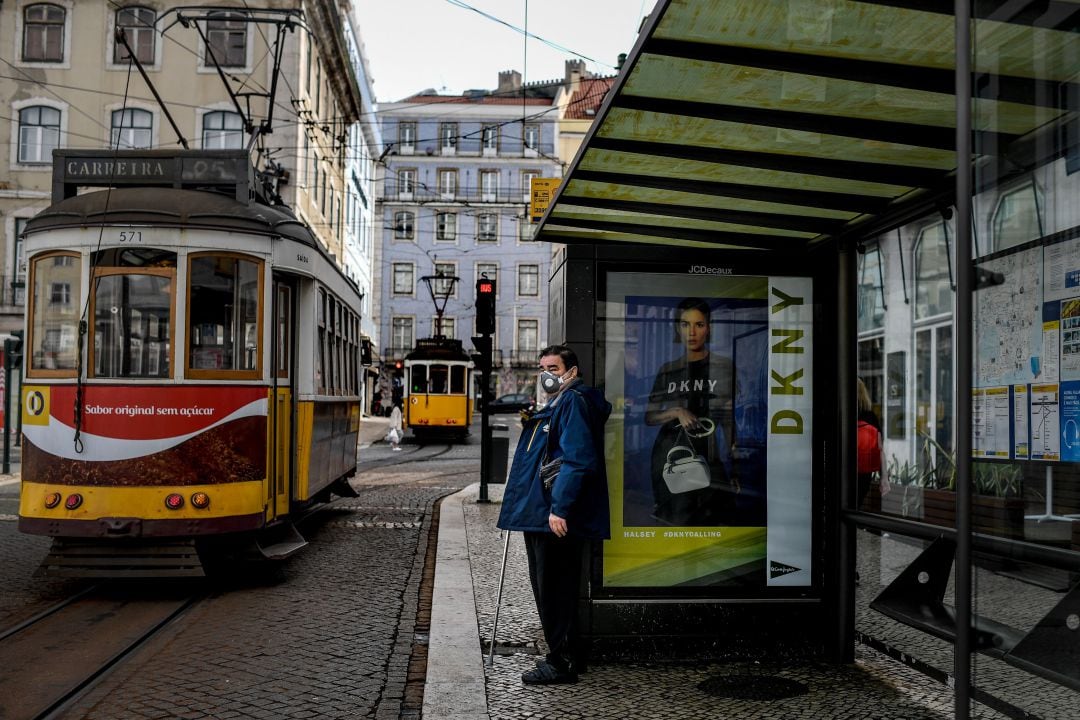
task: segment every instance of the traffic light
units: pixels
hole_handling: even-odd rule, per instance
[[[476,331],[483,335],[489,335],[494,333],[496,329],[495,302],[496,294],[496,281],[482,276],[476,283],[476,299],[475,303],[476,313]]]
[[[471,356],[476,368],[483,372],[491,372],[491,364],[492,338],[489,336],[473,336],[472,340],[475,347],[478,352]]]

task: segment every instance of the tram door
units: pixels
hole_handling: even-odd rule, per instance
[[[271,472],[272,482],[268,504],[274,517],[288,513],[292,480],[294,473],[292,459],[295,455],[295,447],[293,415],[293,385],[295,354],[294,301],[295,294],[293,284],[277,276],[274,282],[272,315],[273,319],[271,360],[273,369],[272,384],[271,418],[274,441],[271,457]]]

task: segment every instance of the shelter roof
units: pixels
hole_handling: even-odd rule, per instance
[[[642,243],[714,248],[795,250],[838,237],[869,237],[951,204],[955,193],[955,42],[952,3],[927,0],[836,0],[827,4],[781,0],[660,0],[538,228],[537,239],[555,242]],[[1047,0],[1044,13],[1009,14],[1009,3],[976,3],[973,37],[976,46],[973,114],[975,159],[994,179],[1025,172],[1047,161],[1040,135],[1074,129],[1080,97],[1075,50],[1080,4]]]

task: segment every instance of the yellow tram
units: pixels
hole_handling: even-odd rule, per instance
[[[280,557],[305,544],[291,524],[297,512],[332,493],[351,495],[360,418],[360,295],[307,228],[285,208],[261,201],[249,158],[243,151],[63,151],[54,156],[54,203],[27,223],[23,239],[29,272],[22,406],[23,448],[19,530],[58,539],[45,568],[59,574],[198,574],[198,542],[217,537],[254,539],[267,556]],[[85,186],[112,188],[77,194]]]
[[[474,408],[472,392],[474,364],[459,340],[438,337],[419,340],[415,349],[405,356],[404,409],[404,423],[418,439],[463,439],[468,435]]]

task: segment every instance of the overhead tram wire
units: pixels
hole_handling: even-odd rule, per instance
[[[524,35],[526,39],[530,37],[554,49],[615,70],[615,67],[553,42],[528,32],[527,27],[527,21],[524,29],[466,3],[461,0],[447,0],[447,2],[457,7],[474,12],[488,19]]]
[[[72,108],[98,126],[105,130],[112,130],[92,115],[75,104],[66,100],[57,93],[51,90],[47,83],[42,82],[34,78],[2,57],[0,57],[0,61],[22,76],[22,79],[29,81],[43,88],[55,98],[69,107]]]

